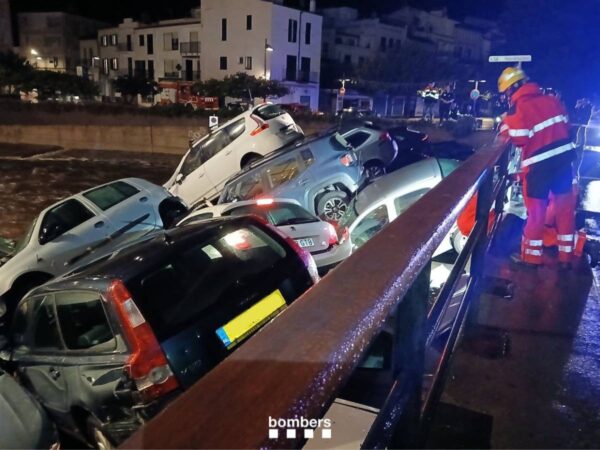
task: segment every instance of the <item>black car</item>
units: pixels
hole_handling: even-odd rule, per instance
[[[235,350],[250,336],[285,309],[319,279],[311,256],[293,241],[259,219],[251,216],[210,220],[162,232],[32,291],[19,303],[10,334],[10,364],[29,389],[34,393],[61,429],[103,449],[118,444],[179,393],[185,390]]]

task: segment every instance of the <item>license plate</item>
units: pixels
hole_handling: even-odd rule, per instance
[[[220,328],[216,330],[216,334],[227,349],[233,348],[286,307],[286,302],[280,291],[277,290],[272,293],[255,304],[247,310]]]
[[[305,238],[307,239],[300,239],[296,240],[296,241],[301,248],[305,248],[312,247],[315,245],[313,239],[309,238]]]

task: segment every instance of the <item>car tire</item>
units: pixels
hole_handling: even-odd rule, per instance
[[[117,448],[112,441],[107,435],[101,422],[94,416],[90,415],[86,422],[88,439],[90,444],[95,448],[101,450],[111,450]]]
[[[5,319],[11,320],[12,317],[19,303],[28,292],[44,284],[53,277],[49,275],[45,276],[40,275],[36,277],[34,276],[24,279],[15,283],[9,292],[3,296],[2,300],[4,300],[6,309],[5,314],[6,314]]]
[[[348,194],[342,191],[332,191],[326,193],[320,197],[317,203],[317,215],[325,220],[338,221],[345,215],[349,202],[349,198]]]
[[[372,181],[382,176],[386,173],[384,164],[379,161],[368,161],[364,166],[366,178],[370,181]]]

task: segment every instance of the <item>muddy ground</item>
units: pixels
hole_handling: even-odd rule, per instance
[[[180,156],[148,154],[128,152],[73,150],[66,151],[50,147],[0,144],[0,237],[18,239],[31,221],[43,209],[59,200],[81,191],[103,183],[126,177],[139,177],[162,185],[172,174],[180,160]]]

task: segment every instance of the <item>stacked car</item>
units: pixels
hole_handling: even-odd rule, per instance
[[[98,448],[114,447],[277,316],[323,276],[402,213],[458,166],[459,161],[429,157],[421,147],[415,165],[410,158],[398,164],[400,130],[389,133],[369,123],[342,134],[332,131],[308,138],[281,106],[265,103],[245,112],[215,129],[192,145],[164,187],[134,178],[115,181],[83,192],[56,203],[40,213],[18,244],[0,243],[0,317],[4,314],[4,333],[9,338],[1,343],[2,366],[24,384],[38,401],[39,437],[24,446],[45,445],[56,436],[47,425],[47,413],[61,431]],[[428,145],[427,138],[412,136],[417,141]],[[449,239],[438,252],[450,249]]]

